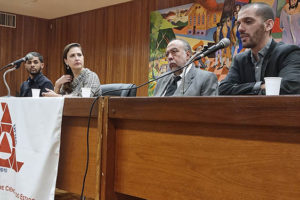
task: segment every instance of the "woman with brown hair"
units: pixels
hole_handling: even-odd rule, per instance
[[[54,91],[50,90],[42,95],[45,96],[54,97],[66,95],[69,96],[82,96],[81,89],[85,87],[91,88],[91,97],[101,96],[100,81],[96,73],[91,71],[84,67],[84,57],[82,49],[80,44],[76,43],[72,43],[67,45],[64,49],[63,54],[63,62],[65,74],[58,79],[55,84]]]

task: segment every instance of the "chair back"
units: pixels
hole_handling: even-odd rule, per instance
[[[112,96],[129,97],[135,97],[137,89],[133,87],[137,86],[134,84],[115,83],[114,83],[110,84],[103,84],[100,86],[102,91],[102,96]],[[121,90],[124,89],[126,90]],[[131,89],[132,88],[134,89]]]

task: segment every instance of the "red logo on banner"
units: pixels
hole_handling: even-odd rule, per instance
[[[1,103],[3,114],[1,121],[0,132],[0,166],[2,167],[11,168],[17,172],[19,172],[21,168],[24,163],[22,162],[18,162],[16,159],[16,150],[15,145],[16,147],[14,131],[12,124],[11,117],[9,111],[9,109],[7,103]]]

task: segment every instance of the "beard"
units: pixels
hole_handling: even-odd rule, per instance
[[[245,43],[242,41],[243,48],[252,48],[258,45],[263,36],[265,31],[263,23],[252,35],[248,35],[248,40],[250,40],[246,43]]]
[[[178,71],[175,70],[177,70],[182,66],[178,66],[176,63],[173,63],[169,64],[169,69],[172,71],[177,71],[173,73],[177,75],[178,75],[182,73],[182,69]]]
[[[298,6],[298,1],[293,5],[291,5],[290,1],[289,4],[289,10],[294,9],[296,9]]]
[[[29,73],[33,76],[34,76],[40,73],[41,71],[41,69],[37,69],[39,70],[30,70]]]

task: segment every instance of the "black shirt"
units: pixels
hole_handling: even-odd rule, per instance
[[[40,89],[40,97],[42,93],[43,92],[47,92],[45,88],[47,88],[53,90],[54,88],[52,82],[45,76],[41,73],[40,73],[37,75],[32,79],[29,77],[26,82],[25,80],[22,84],[20,90],[20,97],[32,97],[32,94],[31,89],[33,88]]]

